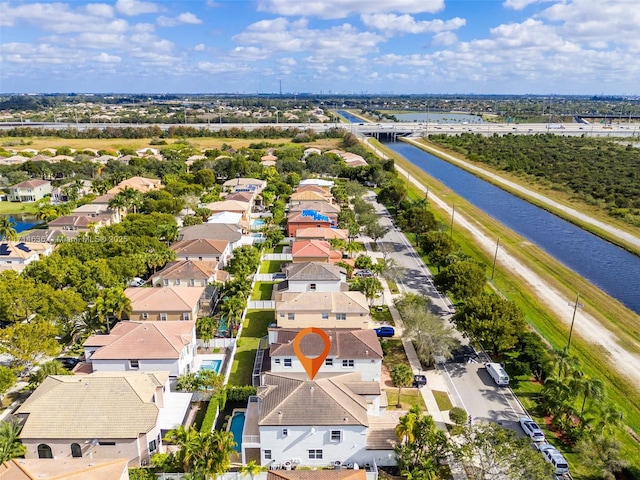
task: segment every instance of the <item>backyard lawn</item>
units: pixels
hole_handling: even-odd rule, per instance
[[[281,271],[281,266],[283,262],[279,260],[267,260],[262,262],[260,268],[259,273],[263,274],[268,273],[277,273]]]
[[[231,373],[229,380],[229,385],[251,385],[251,380],[254,361],[260,339],[266,335],[268,326],[275,321],[275,316],[274,311],[267,311],[251,310],[247,312],[240,339],[238,339],[238,347],[233,362]]]
[[[256,282],[251,296],[251,300],[257,301],[262,300],[271,300],[273,286],[275,282]]]

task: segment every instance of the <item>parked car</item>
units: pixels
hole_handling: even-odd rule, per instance
[[[519,418],[519,422],[523,430],[530,438],[536,442],[545,442],[545,436],[543,432],[540,428],[532,419],[527,417]]]
[[[287,277],[286,273],[275,273],[272,275],[272,279],[275,280],[285,280]]]
[[[365,269],[364,270],[360,270],[356,272],[355,271],[355,276],[364,278],[373,277],[374,275],[372,271]]]
[[[560,452],[556,448],[549,444],[545,443],[537,444],[537,448],[542,454],[545,460],[550,463],[555,467],[555,474],[562,474],[569,473],[569,469],[568,464],[566,460]]]
[[[129,284],[130,287],[140,287],[146,284],[146,281],[143,279],[139,277],[134,277],[130,283]]]
[[[427,382],[427,379],[425,375],[414,375],[413,386],[417,388],[421,387],[426,386]]]
[[[375,331],[377,336],[380,337],[392,337],[395,335],[395,331],[393,327],[389,326],[380,326],[382,327],[375,328],[374,331]]]
[[[59,362],[63,365],[63,367],[69,370],[72,370],[80,361],[80,359],[73,357],[59,357],[55,359],[55,360]]]

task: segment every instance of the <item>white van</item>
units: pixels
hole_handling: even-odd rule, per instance
[[[484,365],[489,374],[497,385],[501,386],[505,386],[509,385],[509,377],[503,368],[499,363],[488,363]]]
[[[556,448],[551,445],[547,444],[541,444],[538,448],[543,455],[545,460],[550,463],[555,467],[555,474],[562,474],[569,473],[569,468],[567,462],[563,456]]]

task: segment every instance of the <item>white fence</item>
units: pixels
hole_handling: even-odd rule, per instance
[[[258,301],[249,301],[248,304],[248,309],[263,310],[275,310],[275,301],[271,300],[262,300]]]
[[[202,339],[197,339],[197,344],[198,348],[229,348],[235,343],[236,339],[234,338],[214,338],[205,343]]]
[[[271,261],[292,261],[292,255],[289,253],[271,253],[267,254],[263,254],[262,260]]]

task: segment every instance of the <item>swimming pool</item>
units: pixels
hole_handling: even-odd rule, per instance
[[[228,430],[233,434],[236,445],[234,448],[236,452],[240,453],[242,450],[242,435],[245,422],[245,410],[234,410],[231,417]]]
[[[218,359],[213,359],[209,360],[202,360],[201,364],[200,365],[200,370],[212,370],[216,373],[220,373],[221,366],[222,364],[222,360]]]

